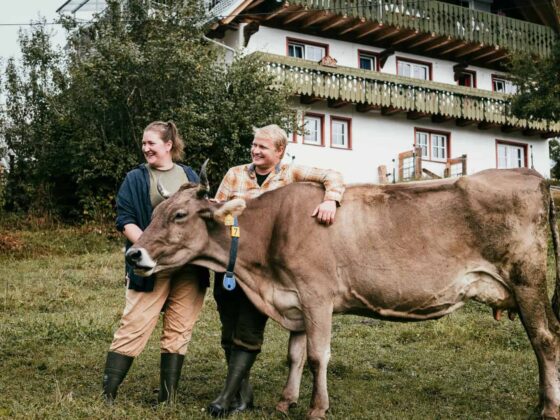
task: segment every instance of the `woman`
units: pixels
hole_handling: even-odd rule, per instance
[[[208,271],[199,267],[187,266],[174,274],[159,273],[147,278],[136,276],[131,267],[126,265],[126,304],[119,328],[115,333],[107,357],[103,379],[103,395],[110,404],[116,396],[118,387],[125,377],[135,357],[141,353],[158,321],[159,315],[163,309],[163,329],[160,341],[161,355],[159,402],[172,402],[176,391],[186,350],[191,337],[192,329],[202,307],[205,292],[208,285]],[[184,144],[173,122],[156,121],[147,126],[143,134],[142,149],[146,162],[128,173],[117,194],[117,229],[123,233],[127,240],[127,249],[136,241],[150,222],[153,209],[165,199],[163,191],[173,193],[185,182],[199,182],[198,176],[190,167],[175,163],[183,157]]]

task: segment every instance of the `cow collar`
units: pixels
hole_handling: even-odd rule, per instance
[[[236,261],[238,248],[238,244],[240,235],[240,230],[237,217],[227,216],[225,222],[226,226],[230,227],[230,235],[232,239],[231,243],[229,260],[226,272],[223,278],[223,288],[229,291],[233,291],[236,286],[236,282],[234,274],[234,269]]]

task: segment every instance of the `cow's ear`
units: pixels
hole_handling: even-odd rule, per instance
[[[235,217],[241,215],[246,207],[246,202],[242,199],[235,199],[226,202],[219,208],[213,212],[213,218],[218,221],[224,223],[226,216],[231,216]]]

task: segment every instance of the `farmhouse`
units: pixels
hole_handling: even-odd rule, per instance
[[[348,182],[381,182],[424,177],[430,178],[468,174],[490,168],[532,167],[548,178],[550,171],[548,139],[560,132],[560,123],[547,121],[523,121],[512,117],[508,110],[508,96],[516,91],[505,70],[512,54],[530,50],[536,57],[549,54],[560,27],[557,0],[288,0],[210,0],[207,4],[212,25],[207,36],[231,49],[260,56],[278,83],[287,83],[293,91],[293,103],[305,128],[305,134],[291,133],[286,159],[309,165],[334,168],[342,172]],[[76,12],[85,7],[98,7],[104,1],[70,0],[58,10]]]

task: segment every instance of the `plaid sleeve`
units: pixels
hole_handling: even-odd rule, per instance
[[[232,168],[228,170],[221,183],[215,195],[215,199],[219,201],[225,201],[229,200],[232,196],[232,192],[234,189],[235,175]]]
[[[324,200],[332,200],[336,201],[340,204],[345,190],[344,181],[342,176],[338,171],[310,167],[299,165],[292,165],[292,173],[294,181],[299,182],[314,182],[321,183],[324,187],[326,191],[325,193]]]

